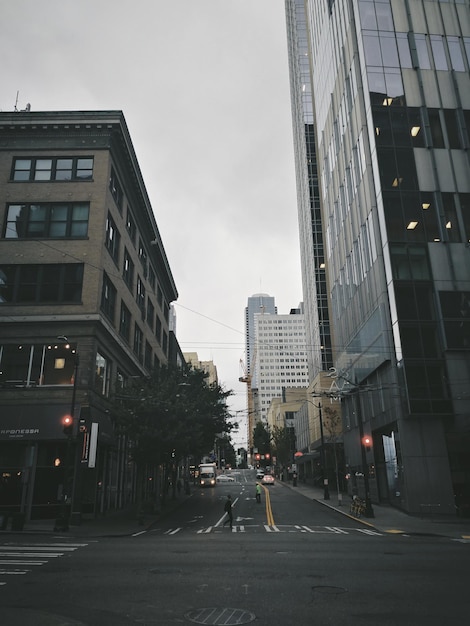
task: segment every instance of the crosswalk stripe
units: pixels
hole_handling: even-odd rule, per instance
[[[338,527],[324,527],[327,529],[336,534],[350,534],[346,531]]]
[[[0,565],[43,565],[49,561],[33,561],[13,560],[0,560]]]
[[[42,553],[44,552],[39,553],[31,552],[27,553],[23,552],[0,552],[0,557],[25,557],[32,558],[36,557],[47,558],[56,558],[64,555],[64,553],[56,552],[58,553]]]
[[[273,525],[269,526],[270,525],[264,525],[266,532],[281,532],[279,528],[277,526]]]
[[[52,560],[63,556],[77,550],[79,548],[86,547],[89,543],[62,543],[58,542],[31,544],[24,545],[13,542],[10,542],[0,546],[0,576],[5,576],[23,575],[31,571],[30,567],[34,566],[36,567],[45,565]],[[4,581],[0,581],[0,586],[4,586],[8,583]]]
[[[36,552],[50,552],[56,548],[62,552],[73,552],[78,548],[67,548],[61,545],[55,544],[57,543],[53,543],[45,546],[37,546],[36,544],[24,545],[19,546],[15,544],[7,546],[2,546],[1,549],[6,551],[9,550],[19,552],[33,550]]]

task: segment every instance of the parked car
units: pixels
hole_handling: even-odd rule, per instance
[[[231,476],[224,474],[222,474],[216,477],[216,479],[217,483],[230,482],[235,482],[235,479]]]
[[[273,476],[271,474],[267,474],[265,475],[264,475],[261,482],[263,483],[261,484],[274,484],[275,480]]]

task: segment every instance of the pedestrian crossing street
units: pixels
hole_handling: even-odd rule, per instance
[[[80,548],[88,546],[88,543],[58,543],[54,542],[46,543],[35,543],[27,544],[10,542],[0,545],[0,586],[5,586],[11,577],[25,575],[43,565],[53,560],[69,554]]]
[[[220,525],[209,526],[195,531],[194,529],[187,527],[178,527],[166,529],[155,529],[150,532],[166,535],[164,536],[173,536],[187,531],[198,534],[225,533],[229,532],[236,533],[266,533],[277,534],[294,533],[345,535],[358,534],[373,536],[382,536],[384,534],[372,528],[347,528],[327,526],[286,525],[274,525],[234,524],[231,532],[227,525],[225,528]]]

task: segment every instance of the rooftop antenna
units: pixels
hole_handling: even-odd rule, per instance
[[[17,106],[19,97],[19,90],[18,90],[16,95],[16,99],[14,107],[14,111],[17,112],[18,112]]]

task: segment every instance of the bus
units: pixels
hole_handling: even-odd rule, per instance
[[[199,476],[198,478],[200,487],[214,487],[216,484],[216,463],[208,463],[204,464],[199,464]]]

